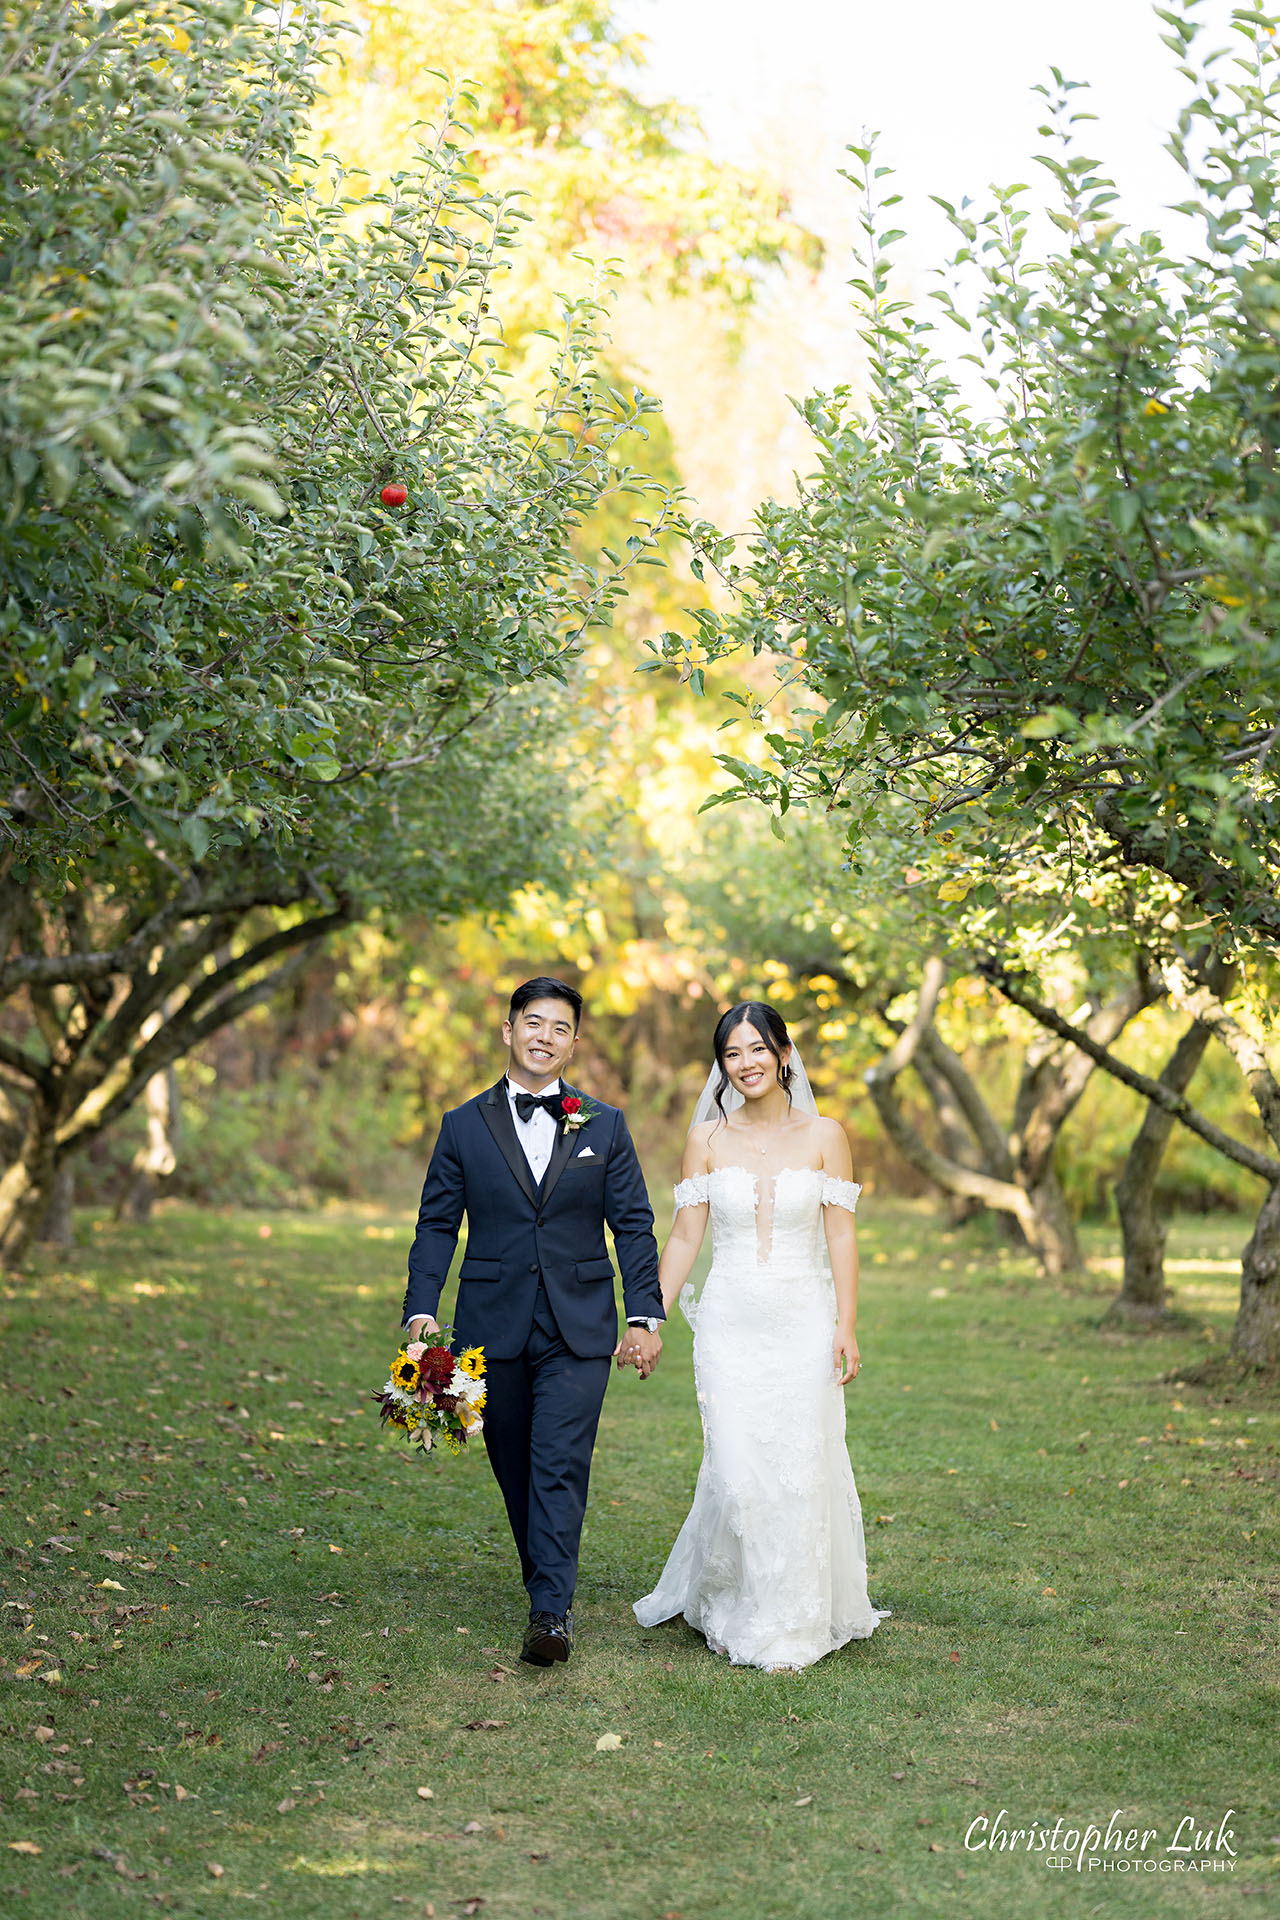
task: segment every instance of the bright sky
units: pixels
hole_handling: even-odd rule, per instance
[[[795,0],[621,0],[622,18],[649,42],[650,69],[640,84],[652,96],[673,96],[696,108],[716,156],[761,167],[790,190],[795,215],[827,242],[827,265],[815,284],[792,281],[767,295],[731,381],[690,363],[692,344],[670,316],[664,341],[661,315],[641,316],[632,329],[643,344],[635,359],[664,400],[694,495],[721,525],[740,528],[764,494],[786,495],[794,472],[808,468],[812,444],[784,397],[860,380],[862,359],[847,285],[856,210],[853,189],[839,179],[846,144],[876,130],[880,162],[893,166],[903,201],[891,218],[908,236],[895,250],[898,287],[919,297],[958,240],[930,194],[958,203],[968,194],[985,211],[989,183],[1026,182],[1041,203],[1056,204],[1055,182],[1032,158],[1050,144],[1038,134],[1046,103],[1031,90],[1057,66],[1067,79],[1090,82],[1090,98],[1074,97],[1099,119],[1079,132],[1122,193],[1118,214],[1139,226],[1157,225],[1171,245],[1186,244],[1192,230],[1164,208],[1186,195],[1185,182],[1163,144],[1190,92],[1147,0]],[[1206,48],[1240,43],[1228,32],[1232,0],[1199,0]],[[975,405],[986,396],[962,362],[952,371]],[[964,338],[942,327],[934,345],[944,355],[964,348]],[[1033,221],[1033,245],[1054,230]]]
[[[1141,224],[1161,222],[1161,207],[1181,196],[1180,175],[1162,145],[1188,92],[1147,0],[805,0],[625,0],[626,16],[650,40],[653,87],[696,106],[715,152],[733,160],[778,160],[798,191],[797,210],[828,231],[839,214],[835,173],[845,144],[878,129],[882,161],[895,167],[905,199],[906,254],[916,268],[935,261],[950,235],[928,195],[982,199],[991,180],[1053,184],[1042,168],[1031,168],[1045,103],[1030,91],[1056,64],[1067,78],[1091,82],[1090,109],[1100,116],[1085,150],[1113,169],[1127,212]],[[1224,45],[1231,0],[1200,0],[1207,40]]]

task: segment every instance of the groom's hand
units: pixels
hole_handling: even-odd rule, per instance
[[[413,1316],[406,1329],[407,1337],[410,1342],[423,1340],[424,1334],[434,1335],[439,1331],[438,1324],[432,1315]]]
[[[642,1379],[646,1379],[653,1371],[657,1364],[662,1350],[662,1342],[659,1332],[650,1333],[644,1326],[628,1326],[615,1351],[615,1355],[619,1368],[634,1364]]]

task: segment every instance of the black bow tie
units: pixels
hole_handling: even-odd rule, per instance
[[[562,1118],[562,1094],[558,1092],[544,1095],[536,1095],[523,1091],[515,1091],[515,1104],[517,1115],[521,1121],[528,1121],[539,1108],[556,1120]]]

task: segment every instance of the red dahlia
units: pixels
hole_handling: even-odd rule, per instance
[[[421,1383],[434,1393],[448,1387],[452,1381],[455,1365],[454,1357],[448,1347],[429,1347],[420,1357],[418,1363]]]

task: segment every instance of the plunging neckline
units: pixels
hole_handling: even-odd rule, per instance
[[[708,1170],[708,1180],[719,1174],[743,1174],[751,1184],[753,1209],[756,1217],[756,1259],[758,1264],[766,1265],[772,1256],[778,1184],[784,1176],[807,1174],[821,1181],[825,1178],[824,1170],[820,1168],[790,1166],[763,1173],[741,1163],[728,1163]],[[766,1190],[762,1188],[762,1176],[767,1185],[767,1205],[765,1204]]]

